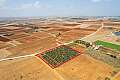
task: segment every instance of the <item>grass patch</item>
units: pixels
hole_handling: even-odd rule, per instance
[[[115,50],[120,51],[120,45],[115,44],[107,42],[101,41],[99,41],[99,40],[94,43],[97,45],[102,45],[102,46],[110,48]]]

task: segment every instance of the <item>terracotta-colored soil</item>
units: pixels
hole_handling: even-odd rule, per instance
[[[0,80],[61,80],[61,79],[52,69],[47,66],[40,60],[34,57],[25,57],[27,58],[14,59],[16,60],[11,60],[0,62]]]
[[[110,76],[110,72],[112,71],[112,67],[111,67],[108,65],[94,59],[86,55],[79,55],[79,56],[65,64],[60,66],[54,69],[66,80],[95,80],[99,79],[103,80],[106,78],[104,77]]]

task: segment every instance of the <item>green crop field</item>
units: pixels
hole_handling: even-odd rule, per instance
[[[110,48],[115,50],[120,51],[120,45],[115,44],[107,42],[101,41],[99,41],[99,40],[94,43],[97,45],[102,45],[102,46]]]
[[[54,49],[47,51],[42,55],[40,56],[50,65],[51,65],[52,68],[54,68],[60,65],[69,60],[78,55],[78,52],[75,51],[65,46],[62,46],[58,47]]]

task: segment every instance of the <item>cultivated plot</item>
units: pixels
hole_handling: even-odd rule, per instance
[[[105,47],[106,47],[117,50],[118,51],[120,51],[120,45],[115,44],[111,43],[98,40],[99,41],[94,42],[97,44],[95,45],[101,45]]]
[[[79,55],[79,52],[76,51],[66,46],[59,46],[59,47],[49,50],[41,54],[37,54],[36,56],[40,58],[51,67],[54,68],[55,68],[70,60]]]

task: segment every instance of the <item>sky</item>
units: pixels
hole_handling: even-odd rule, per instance
[[[119,3],[120,5],[120,0],[0,0],[0,17],[29,17],[46,16],[120,16],[120,7]]]

